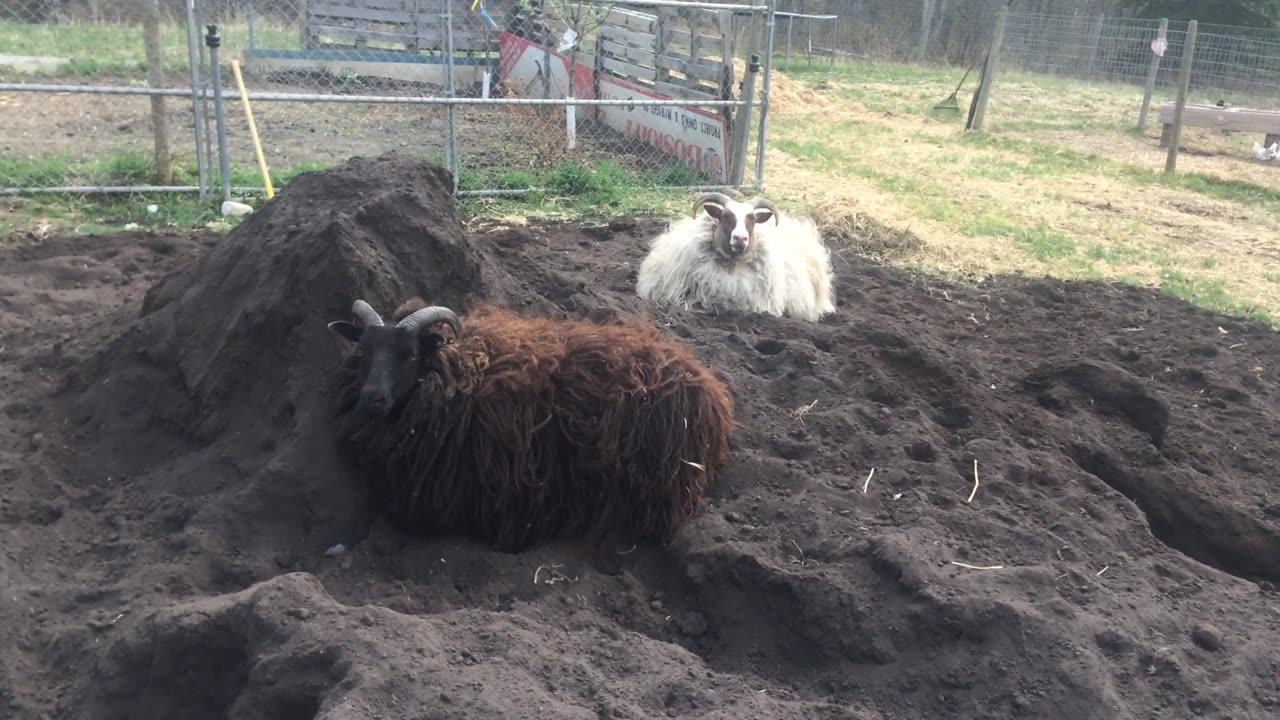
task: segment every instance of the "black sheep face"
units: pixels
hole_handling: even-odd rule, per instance
[[[371,418],[386,419],[412,394],[421,374],[424,345],[442,339],[436,333],[423,333],[397,326],[363,326],[347,321],[335,321],[328,326],[331,331],[356,344],[357,378],[360,390],[355,410]]]

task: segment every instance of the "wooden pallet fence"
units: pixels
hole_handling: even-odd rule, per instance
[[[455,53],[486,53],[498,49],[498,33],[485,27],[459,29],[457,19],[470,16],[470,3],[459,0],[324,0],[308,2],[303,29],[303,46],[308,49],[397,50],[412,53],[443,52],[446,46],[445,29],[445,3],[452,1],[455,20],[453,43]]]

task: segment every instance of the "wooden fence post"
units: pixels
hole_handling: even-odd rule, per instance
[[[1184,46],[1182,65],[1180,69],[1178,91],[1166,162],[1165,173],[1170,174],[1174,173],[1176,169],[1183,119],[1191,77],[1198,24],[1196,20],[1191,20],[1188,24]]]
[[[987,65],[986,70],[983,74],[982,82],[978,90],[978,96],[973,119],[970,130],[982,130],[992,88],[998,70],[1000,51],[1004,36],[1008,13],[1007,7],[1001,9],[998,15]]]
[[[1163,55],[1156,55],[1153,51],[1153,56],[1148,71],[1143,99],[1138,120],[1137,129],[1140,133],[1145,132],[1148,121],[1148,116],[1160,65]],[[1157,38],[1167,38],[1168,18],[1161,18]]]
[[[144,24],[145,48],[149,86],[153,88],[162,88],[164,84],[163,77],[163,47],[161,42],[160,7],[160,0],[149,0]],[[160,184],[169,185],[173,182],[172,161],[170,149],[168,120],[163,96],[153,95],[150,99],[155,151],[156,174]]]

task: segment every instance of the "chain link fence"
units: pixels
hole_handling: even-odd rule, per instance
[[[779,0],[776,50],[784,60],[783,68],[800,61],[812,64],[813,59],[934,64],[978,68],[987,54],[999,11],[1010,4],[1003,0]],[[1144,87],[1153,60],[1152,42],[1164,37],[1163,56],[1157,70],[1156,88],[1174,89],[1179,75],[1187,21],[1169,21],[1162,36],[1160,20],[1117,17],[1111,14],[1113,3],[1094,0],[1015,3],[1008,14],[1000,56],[1004,71],[1031,73],[1092,83],[1116,83]],[[1280,29],[1200,24],[1195,50],[1191,86],[1193,92],[1215,100],[1229,98],[1272,105],[1280,100]],[[1054,8],[1057,13],[1019,11],[1027,5]],[[788,21],[791,12],[808,16]]]
[[[765,4],[631,0],[627,2],[570,2],[566,0],[77,0],[0,0],[0,193],[190,191],[209,197],[262,191],[254,140],[238,87],[246,88],[263,158],[276,186],[297,174],[358,156],[404,151],[444,164],[453,170],[460,195],[596,193],[602,201],[628,188],[685,189],[762,186],[769,67],[749,63],[771,39]]]

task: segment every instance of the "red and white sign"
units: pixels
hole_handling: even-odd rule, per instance
[[[545,47],[532,41],[504,31],[499,37],[499,78],[512,84],[522,98],[565,98],[570,84],[570,67],[575,67],[572,77],[575,98],[594,99],[593,68],[580,62],[572,64],[571,57],[551,50],[549,67],[543,67],[547,57]],[[592,108],[579,107],[576,112],[590,118]],[[544,92],[544,78],[547,73],[550,77],[550,93]]]
[[[717,182],[727,182],[727,124],[722,117],[703,109],[683,106],[621,106],[578,107],[577,112],[586,117],[595,117],[629,138],[641,141],[673,157]],[[544,97],[544,72],[550,74],[550,98],[564,98],[570,81],[569,67],[575,67],[573,74],[574,98],[596,99],[592,68],[580,62],[573,64],[570,57],[552,50],[549,68],[544,68],[547,53],[545,46],[504,31],[500,36],[499,78],[513,85],[521,97]],[[599,75],[599,99],[632,100],[668,100],[672,99],[608,75]]]
[[[615,105],[598,107],[598,118],[627,137],[646,143],[671,156],[718,182],[727,182],[727,128],[724,118],[703,109],[676,105],[654,106]],[[600,99],[621,100],[668,100],[672,99],[610,76],[600,75],[599,80]]]

